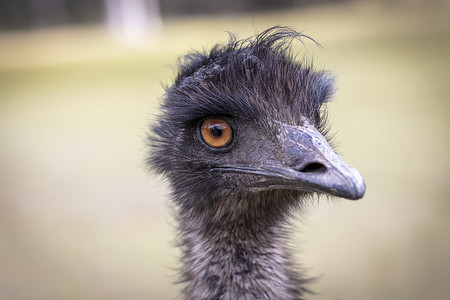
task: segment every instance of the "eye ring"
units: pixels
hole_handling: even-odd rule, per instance
[[[233,132],[231,127],[228,122],[222,119],[216,118],[209,118],[204,120],[201,124],[200,129],[200,134],[203,141],[209,146],[213,148],[218,149],[223,148],[227,146],[231,143],[233,136]]]

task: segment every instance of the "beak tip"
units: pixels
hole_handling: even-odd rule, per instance
[[[354,184],[353,188],[351,193],[349,193],[349,197],[346,199],[353,200],[357,200],[363,198],[364,195],[366,190],[366,187],[364,179],[360,176],[359,180],[355,181]]]

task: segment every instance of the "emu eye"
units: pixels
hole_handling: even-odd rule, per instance
[[[230,125],[225,121],[221,119],[206,119],[201,126],[201,135],[204,142],[210,146],[214,148],[221,148],[227,146],[231,142],[232,136],[232,130]]]

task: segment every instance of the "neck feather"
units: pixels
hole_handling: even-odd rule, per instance
[[[309,280],[304,279],[295,269],[291,260],[291,256],[287,246],[287,238],[290,226],[287,213],[288,209],[285,205],[292,206],[294,202],[289,204],[295,198],[282,199],[276,198],[274,194],[267,194],[235,195],[211,201],[210,206],[201,213],[197,214],[191,212],[185,215],[180,212],[180,245],[182,252],[184,295],[187,299],[302,299],[302,295],[307,291],[305,285]]]

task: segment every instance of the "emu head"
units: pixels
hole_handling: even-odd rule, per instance
[[[333,94],[333,79],[328,72],[314,70],[311,64],[295,61],[290,47],[293,40],[307,37],[287,28],[276,27],[265,31],[252,39],[237,41],[233,37],[228,44],[215,46],[209,53],[191,53],[184,57],[179,66],[179,72],[174,84],[168,88],[162,102],[162,112],[152,129],[153,133],[150,137],[152,152],[149,162],[157,172],[165,174],[174,188],[174,193],[180,204],[194,210],[204,207],[206,201],[240,193],[248,195],[277,191],[298,199],[315,192],[351,199],[360,199],[365,191],[365,185],[362,177],[356,170],[344,162],[333,150],[326,138],[326,124],[324,106]]]

